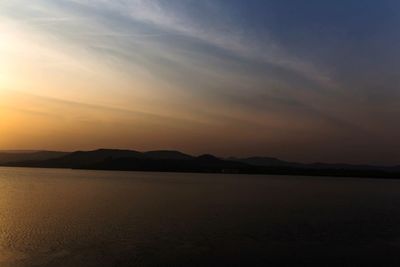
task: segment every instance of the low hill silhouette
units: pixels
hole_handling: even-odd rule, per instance
[[[196,157],[177,151],[162,150],[156,151],[142,152],[131,150],[107,149],[99,149],[92,151],[78,151],[69,153],[63,152],[48,152],[44,151],[40,152],[16,154],[10,153],[0,153],[0,165],[4,166],[23,167],[62,168],[100,170],[143,171],[182,172],[217,173],[262,174],[295,175],[323,176],[362,177],[389,178],[400,178],[400,166],[394,166],[390,167],[382,166],[356,165],[346,164],[332,164],[318,163],[308,164],[285,161],[270,157],[228,158],[226,159],[207,154]]]
[[[70,154],[66,152],[46,151],[0,151],[0,164],[4,164],[14,162],[30,161],[35,160],[46,160],[50,159],[64,156]]]

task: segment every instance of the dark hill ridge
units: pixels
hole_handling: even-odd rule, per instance
[[[79,151],[73,152],[63,157],[55,158],[48,161],[56,165],[60,164],[67,167],[72,166],[83,165],[87,165],[96,163],[101,162],[109,158],[115,158],[113,159],[122,158],[138,158],[142,156],[142,153],[136,151],[130,150],[105,149],[104,149],[100,149],[92,151]]]
[[[144,157],[154,159],[162,159],[181,160],[186,160],[193,159],[193,156],[188,155],[178,151],[166,150],[159,150],[157,151],[151,151],[142,153]]]
[[[44,151],[0,151],[0,164],[4,164],[14,162],[30,161],[35,160],[47,160],[49,159],[61,157],[70,154],[66,152]]]
[[[283,161],[279,159],[270,157],[250,157],[248,158],[230,158],[230,160],[238,161],[241,162],[252,165],[259,166],[269,166],[280,167],[285,166],[285,167],[289,166],[291,167],[296,166],[298,167],[303,165],[303,164],[291,162]]]
[[[263,174],[299,175],[322,176],[374,177],[379,178],[400,178],[400,166],[395,166],[391,167],[360,165],[338,164],[330,164],[320,163],[308,164],[283,161],[275,158],[267,157],[233,158],[223,159],[208,154],[195,157],[178,151],[162,150],[156,151],[142,152],[131,150],[109,149],[100,149],[92,151],[78,151],[69,153],[61,152],[46,152],[46,151],[22,154],[0,153],[0,165],[6,166],[29,167],[59,168],[107,170],[185,172],[230,173]]]
[[[21,166],[47,167],[56,168],[86,168],[93,169],[96,165],[99,169],[101,164],[108,163],[122,159],[149,160],[165,160],[169,161],[176,160],[185,160],[192,159],[193,157],[177,151],[160,151],[140,152],[132,150],[110,149],[99,149],[92,151],[78,151],[69,153],[60,157],[55,157],[45,160],[28,160],[11,163],[10,165]]]
[[[400,166],[385,166],[363,165],[357,164],[323,163],[319,162],[306,164],[307,163],[301,163],[285,161],[276,158],[268,157],[250,157],[248,158],[228,158],[231,160],[237,161],[245,163],[252,165],[260,166],[277,167],[292,167],[318,170],[323,169],[338,169],[361,170],[400,170]]]

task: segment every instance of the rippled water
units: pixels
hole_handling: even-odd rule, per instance
[[[400,181],[392,180],[272,176],[114,172],[38,169],[0,168],[0,266],[153,266],[221,266],[312,265],[399,265],[400,209]]]

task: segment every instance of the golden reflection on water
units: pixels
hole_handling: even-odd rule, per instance
[[[95,207],[107,208],[112,202],[106,201],[112,187],[107,186],[107,181],[100,174],[100,179],[95,180],[87,179],[82,179],[71,171],[63,171],[64,176],[59,178],[59,170],[39,170],[0,168],[0,260],[1,266],[24,266],[43,265],[68,255],[69,251],[61,246],[80,236],[83,240],[96,220],[96,216],[101,216],[102,212],[107,214],[108,209],[102,210]]]
[[[400,246],[391,240],[400,236],[400,195],[400,181],[367,179],[267,176],[122,172],[4,168],[0,168],[0,267],[42,267],[159,266],[165,265],[174,266],[206,266],[218,259],[222,266],[230,266],[240,263],[244,266],[250,260],[270,261],[288,259],[294,249],[299,260],[315,259],[315,254],[324,262],[332,250],[342,257],[353,257],[356,262],[361,259],[370,260],[365,255],[384,255],[392,260],[397,259]]]

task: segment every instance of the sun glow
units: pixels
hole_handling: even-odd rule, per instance
[[[5,88],[6,86],[6,72],[5,74],[6,67],[9,63],[7,59],[7,53],[5,47],[7,43],[7,40],[5,36],[4,35],[3,30],[0,25],[0,59],[1,57],[0,66],[0,90]]]
[[[18,32],[9,22],[5,21],[1,21],[0,26],[0,85],[0,89],[12,89],[16,86],[15,82],[18,80],[23,80],[21,76],[16,74],[20,73],[17,66],[18,62],[22,62],[20,57],[22,53],[21,46],[21,41],[18,37]]]

